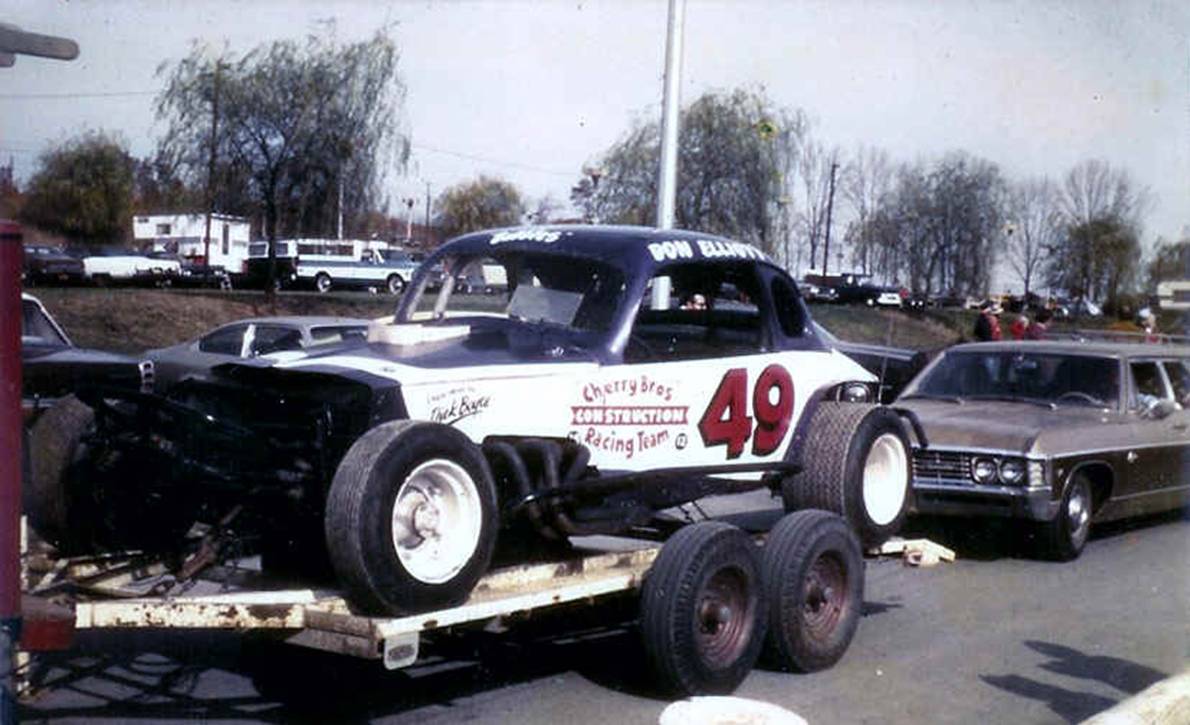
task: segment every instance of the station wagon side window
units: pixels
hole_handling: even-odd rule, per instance
[[[624,354],[626,362],[645,362],[698,359],[755,354],[766,351],[768,347],[759,302],[763,297],[755,266],[747,263],[728,264],[688,263],[666,266],[650,281],[642,298]],[[669,290],[668,299],[655,304],[653,289],[663,289],[667,286]]]
[[[1142,362],[1132,362],[1130,366],[1133,382],[1133,397],[1131,401],[1131,408],[1143,408],[1147,402],[1156,399],[1171,399],[1157,362],[1153,361],[1144,361]]]
[[[199,344],[199,350],[207,353],[231,355],[239,356],[241,354],[244,335],[248,327],[247,325],[234,325],[218,329],[200,339]]]
[[[1190,370],[1185,362],[1176,360],[1168,360],[1161,364],[1168,378],[1174,394],[1175,400],[1184,406],[1190,402]]]

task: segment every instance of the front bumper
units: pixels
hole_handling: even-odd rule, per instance
[[[1049,521],[1056,517],[1060,503],[1052,499],[1050,488],[1043,489],[1000,486],[984,486],[962,481],[932,481],[928,483],[915,479],[913,483],[914,499],[913,512],[921,514],[967,516],[987,516],[1023,519],[1037,521]]]

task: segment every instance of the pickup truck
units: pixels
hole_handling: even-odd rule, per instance
[[[306,260],[299,256],[296,271],[296,280],[298,284],[311,286],[323,294],[337,287],[350,288],[381,288],[394,295],[400,294],[419,266],[406,252],[398,250],[365,250],[359,260],[336,261],[324,260]]]

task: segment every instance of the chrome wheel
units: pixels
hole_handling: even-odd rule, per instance
[[[482,508],[474,481],[464,468],[449,460],[433,459],[420,464],[409,475],[399,489],[392,508],[391,523],[392,542],[400,562],[414,579],[431,584],[448,581],[462,570],[472,558],[478,545],[482,526]]]
[[[908,492],[909,482],[906,450],[900,437],[892,433],[884,433],[874,441],[866,457],[863,474],[863,505],[870,520],[877,525],[886,525],[895,519],[901,512]]]
[[[1089,535],[1092,502],[1089,487],[1085,479],[1080,477],[1071,483],[1072,488],[1065,509],[1065,513],[1071,546],[1080,550]]]

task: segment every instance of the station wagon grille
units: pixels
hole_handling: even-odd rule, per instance
[[[916,450],[913,456],[913,474],[915,479],[955,479],[966,480],[970,478],[971,454],[962,452],[927,450]]]

